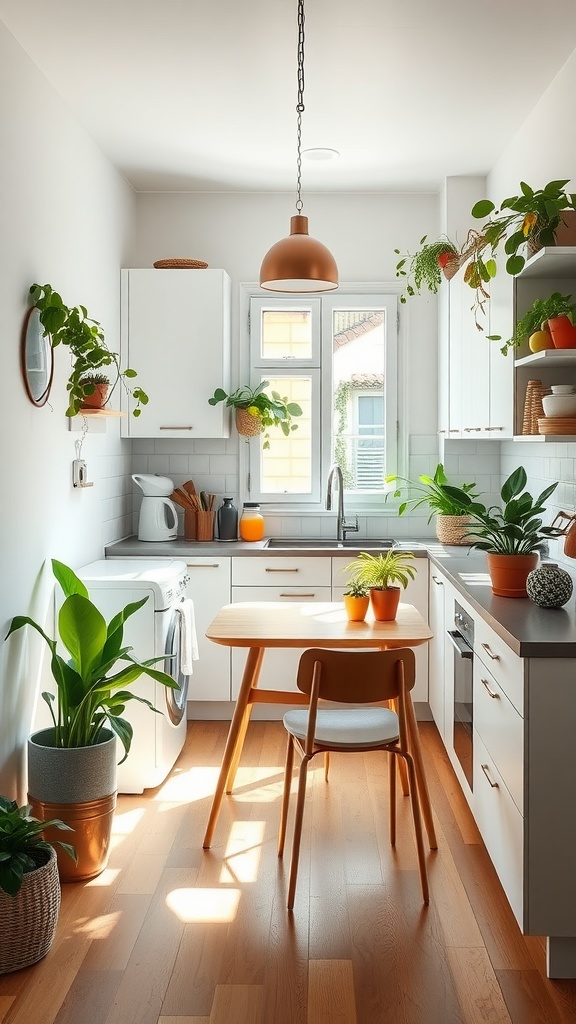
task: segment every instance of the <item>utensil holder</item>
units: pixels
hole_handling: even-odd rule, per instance
[[[196,524],[196,541],[209,541],[213,540],[214,532],[214,525],[215,513],[213,510],[203,511],[195,512]]]
[[[190,540],[196,540],[196,511],[192,510],[185,510],[184,521],[184,538]]]

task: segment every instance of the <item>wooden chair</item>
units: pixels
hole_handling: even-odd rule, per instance
[[[301,757],[287,904],[289,910],[293,909],[296,885],[306,789],[308,764],[315,755],[322,752],[329,757],[329,751],[354,752],[381,749],[403,759],[407,768],[422,891],[424,903],[429,903],[429,895],[418,794],[413,760],[409,750],[409,729],[406,708],[415,680],[415,658],[412,649],[404,648],[387,651],[358,652],[312,649],[305,651],[299,662],[297,684],[299,690],[310,695],[309,708],[291,710],[285,714],[283,720],[288,736],[284,786],[278,844],[278,856],[283,857],[295,750]],[[395,762],[390,764],[390,842],[394,847],[396,838],[396,775]],[[354,705],[350,708],[318,708],[319,699]],[[397,713],[385,707],[357,707],[377,701],[394,701]]]

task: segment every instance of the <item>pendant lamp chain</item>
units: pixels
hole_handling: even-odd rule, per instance
[[[302,134],[302,114],[305,108],[304,103],[304,63],[305,25],[304,4],[303,0],[298,0],[298,32],[297,55],[297,127],[297,193],[296,210],[300,215],[304,206],[301,197],[301,180],[302,158],[301,154]]]

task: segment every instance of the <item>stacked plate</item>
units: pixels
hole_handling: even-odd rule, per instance
[[[546,395],[542,398],[542,405],[545,416],[537,421],[540,434],[548,434],[565,435],[576,434],[576,388],[569,384],[551,386],[552,394]]]

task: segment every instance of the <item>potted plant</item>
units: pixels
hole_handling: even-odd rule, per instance
[[[550,322],[559,319],[566,320],[572,333],[576,333],[573,325],[576,314],[576,306],[571,295],[564,295],[559,292],[555,292],[545,299],[536,299],[531,307],[516,323],[513,335],[505,344],[501,350],[504,355],[511,348],[518,348],[527,341],[529,347],[532,352],[536,352],[557,347],[551,332]],[[559,326],[553,323],[552,326],[556,334]]]
[[[535,499],[526,491],[527,475],[524,467],[518,467],[503,484],[501,491],[502,506],[486,506],[475,499],[462,489],[447,486],[454,499],[472,520],[468,528],[471,539],[471,546],[487,553],[488,565],[494,595],[506,597],[527,597],[526,579],[530,571],[536,567],[543,540],[548,537],[561,536],[562,530],[552,526],[543,526],[541,516],[546,510],[544,504],[557,487],[557,483],[550,485]]]
[[[290,402],[273,390],[270,395],[264,390],[271,384],[266,379],[254,388],[243,385],[228,395],[222,388],[216,389],[213,396],[207,402],[213,406],[224,400],[226,407],[234,408],[236,425],[239,434],[246,436],[255,436],[265,431],[263,448],[270,448],[269,435],[266,428],[279,426],[286,437],[297,428],[297,424],[292,423],[292,417],[302,416],[302,408],[296,403]]]
[[[148,403],[148,395],[138,386],[131,389],[126,381],[137,377],[136,371],[130,368],[121,369],[119,354],[109,350],[100,323],[88,317],[86,308],[80,305],[72,307],[66,305],[59,294],[48,284],[42,286],[36,283],[30,287],[33,307],[37,308],[45,337],[49,337],[52,348],[62,344],[68,347],[72,361],[72,371],[67,383],[68,403],[66,415],[74,416],[94,393],[93,382],[89,376],[101,367],[112,367],[115,374],[112,392],[119,380],[137,402],[133,412],[135,418],[141,415],[141,406]]]
[[[19,807],[16,802],[0,796],[0,974],[20,969],[36,962],[44,956],[51,947],[57,923],[61,896],[56,857],[53,846],[43,838],[43,831],[47,825],[60,829],[69,829],[61,820],[45,822],[30,816],[30,806]],[[74,859],[75,855],[74,847],[61,841],[60,846]]]
[[[396,618],[401,589],[407,587],[409,580],[415,579],[415,568],[409,563],[414,557],[413,553],[392,550],[374,555],[368,552],[362,552],[344,569],[352,572],[351,582],[362,585],[369,591],[370,601],[375,619],[379,621],[390,621]]]
[[[344,603],[349,621],[364,621],[369,605],[370,600],[369,591],[366,585],[356,579],[352,579],[348,581],[347,588],[343,595]]]
[[[458,249],[447,237],[434,242],[428,242],[426,234],[420,239],[419,248],[414,254],[408,253],[402,257],[396,265],[396,276],[400,278],[407,278],[405,291],[400,297],[400,302],[405,303],[408,297],[420,294],[422,287],[427,288],[431,293],[436,294],[440,286],[443,274],[448,280],[458,271],[460,264],[460,254]],[[400,255],[400,249],[394,249],[395,254]]]
[[[177,684],[170,675],[152,666],[161,658],[139,662],[131,654],[132,647],[123,646],[123,624],[147,601],[147,597],[127,605],[107,623],[89,597],[85,585],[67,565],[52,559],[52,570],[65,598],[57,617],[59,640],[70,656],[68,661],[58,653],[57,640],[49,638],[40,625],[28,616],[15,616],[5,638],[29,624],[43,637],[51,653],[51,669],[57,693],[45,692],[41,695],[50,709],[53,725],[32,735],[28,742],[28,790],[33,812],[41,819],[58,817],[74,829],[77,864],[73,866],[58,854],[61,877],[66,880],[88,879],[103,871],[107,860],[116,795],[116,737],[124,749],[124,759],[129,753],[133,731],[130,723],[121,717],[127,702],[136,700],[156,711],[152,704],[127,688],[144,673],[163,685],[174,688]]]
[[[110,388],[110,380],[106,375],[99,373],[90,373],[83,376],[79,382],[83,388],[85,396],[80,407],[82,409],[100,409],[105,406],[108,396]]]
[[[416,492],[402,501],[398,508],[398,515],[402,516],[406,511],[413,510],[422,506],[428,506],[431,510],[428,523],[435,517],[436,535],[441,543],[449,545],[460,545],[469,543],[467,528],[471,518],[462,512],[460,504],[451,495],[446,488],[449,482],[441,463],[436,466],[433,478],[423,473],[414,481],[395,475],[390,475],[385,478],[387,483],[396,483],[401,481],[406,487],[409,495]],[[474,482],[461,484],[461,489],[472,499],[479,495],[474,490],[476,484]],[[391,495],[396,498],[401,497],[403,488],[399,487],[392,492],[387,492],[385,501]]]

